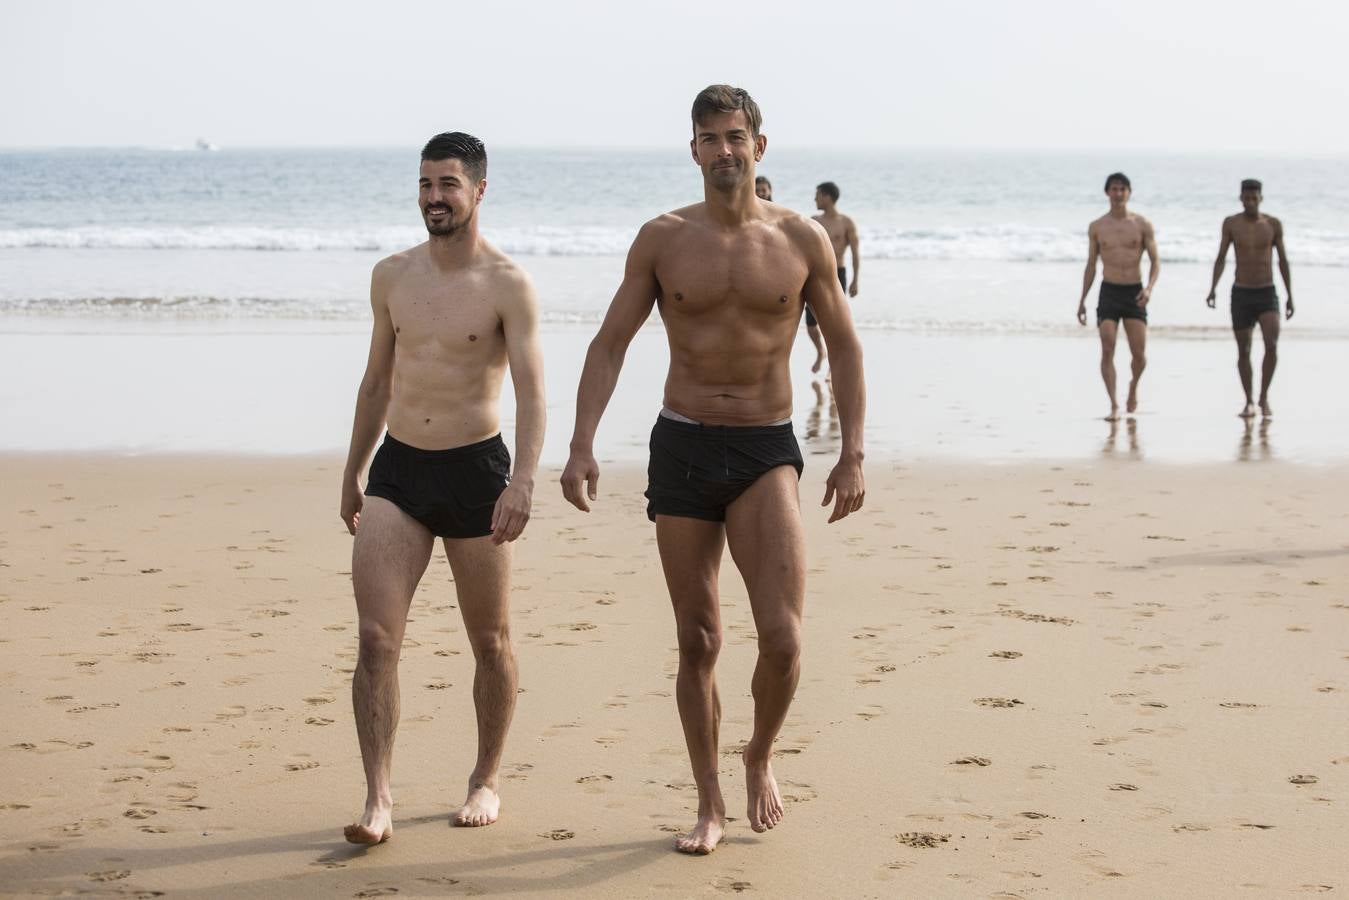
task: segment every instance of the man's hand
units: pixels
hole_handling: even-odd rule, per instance
[[[1145,308],[1150,299],[1150,289],[1145,287],[1140,291],[1136,297],[1136,305],[1140,308]]]
[[[857,277],[853,276],[849,290],[849,296],[855,298],[858,294],[859,289]]]
[[[834,508],[828,522],[833,523],[860,509],[863,505],[865,491],[861,463],[841,460],[832,470],[826,482],[826,490],[821,506],[826,507],[834,499]]]
[[[1210,291],[1206,299],[1206,303],[1209,309],[1216,309],[1216,289]]]
[[[532,487],[520,481],[512,481],[500,495],[495,505],[491,522],[492,542],[498,545],[516,540],[524,529],[530,517],[532,504]]]
[[[339,515],[351,535],[356,534],[363,502],[363,495],[356,480],[351,480],[343,482]]]
[[[1087,314],[1085,302],[1081,302],[1079,306],[1076,315],[1080,325],[1085,326],[1087,323]]]
[[[1291,294],[1289,294],[1286,304],[1286,319],[1291,319],[1294,315],[1295,310],[1293,298]]]
[[[573,450],[560,479],[565,499],[581,511],[589,512],[590,508],[587,502],[596,500],[599,475],[599,467],[591,451],[584,452]],[[585,487],[584,493],[582,487],[583,483]]]

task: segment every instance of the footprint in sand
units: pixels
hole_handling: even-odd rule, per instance
[[[993,658],[1009,660],[1020,658],[1023,654],[1021,652],[1012,650],[1004,650],[1000,651],[995,651],[989,654],[989,658]]]
[[[1259,708],[1259,704],[1241,702],[1229,701],[1220,703],[1219,706],[1223,708],[1234,709],[1254,709]]]
[[[1011,708],[1016,706],[1023,705],[1021,700],[1013,698],[986,697],[982,698],[977,698],[972,701],[977,705],[990,708]]]
[[[1288,778],[1288,782],[1295,785],[1309,785],[1318,783],[1319,779],[1316,775],[1298,774]]]
[[[952,761],[951,765],[986,767],[991,765],[991,760],[985,757],[973,756],[967,756]]]
[[[89,879],[96,882],[108,882],[121,880],[131,876],[131,870],[121,869],[103,871],[86,873]]]
[[[1125,783],[1110,784],[1107,789],[1114,791],[1139,791],[1138,787],[1134,785]]]
[[[870,705],[855,713],[856,716],[866,721],[876,718],[884,714],[884,708],[874,705]]]
[[[940,844],[949,842],[950,835],[930,832],[907,832],[896,835],[896,840],[906,846],[917,849],[926,849],[935,848]]]
[[[564,829],[555,829],[549,832],[539,834],[540,837],[556,841],[560,841],[569,840],[575,837],[574,832]]]
[[[334,720],[324,717],[312,716],[305,719],[306,724],[318,726],[326,726],[334,723]]]
[[[320,766],[319,762],[311,759],[306,759],[297,757],[294,761],[287,763],[284,767],[286,771],[294,772],[314,769]]]

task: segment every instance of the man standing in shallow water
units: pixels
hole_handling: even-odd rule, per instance
[[[545,413],[541,354],[537,337],[537,302],[528,277],[506,256],[479,236],[477,216],[486,187],[486,150],[477,138],[459,132],[437,135],[423,148],[418,200],[430,240],[379,262],[373,270],[371,293],[374,324],[367,366],[358,395],[351,444],[342,484],[340,516],[354,537],[352,577],[359,618],[359,653],[352,689],[355,718],[367,783],[365,813],[344,831],[351,843],[376,844],[392,835],[391,759],[400,706],[397,668],[411,599],[427,567],[437,537],[442,538],[476,667],[473,690],[479,745],[465,803],[453,816],[454,825],[479,826],[495,823],[500,807],[498,770],[516,698],[517,670],[507,622],[512,544],[529,520],[534,478],[543,438]],[[499,396],[508,363],[517,398],[515,470],[499,433]],[[387,420],[388,432],[371,466],[365,495],[358,478]]]
[[[849,297],[857,297],[859,289],[858,279],[860,268],[859,240],[855,224],[851,218],[838,212],[836,206],[841,194],[837,185],[827,181],[817,186],[814,203],[821,214],[813,217],[826,231],[836,258],[837,274],[840,284]],[[808,308],[807,313],[807,331],[817,350],[817,357],[811,372],[819,373],[825,357],[824,348],[819,338],[818,330]],[[851,286],[848,282],[844,254],[847,249],[851,250],[853,273]]]
[[[812,306],[831,351],[842,433],[841,458],[829,476],[822,506],[834,502],[830,523],[860,509],[864,500],[862,439],[865,399],[859,343],[838,281],[828,237],[817,223],[755,197],[755,167],[767,147],[758,106],[743,89],[713,84],[694,100],[692,156],[702,172],[705,201],[657,217],[643,225],[628,254],[624,278],[588,352],[578,391],[576,425],[561,485],[566,499],[585,512],[596,498],[599,469],[592,450],[595,431],[617,381],[627,347],[655,303],[665,325],[671,355],[663,406],[652,432],[646,496],[676,620],[679,655],[677,701],[698,794],[698,822],[676,845],[684,853],[710,853],[725,834],[726,808],[718,781],[720,702],[713,669],[722,643],[717,574],[726,544],[745,582],[758,635],[758,660],[753,677],[754,727],[742,755],[746,773],[748,822],[757,833],[775,827],[783,816],[782,800],[771,767],[772,749],[798,682],[805,559],[797,480],[804,463],[790,423],[792,403],[789,357],[804,302]]]
[[[1264,345],[1259,409],[1263,417],[1272,417],[1268,394],[1277,362],[1277,346],[1280,330],[1279,302],[1273,276],[1271,253],[1277,251],[1280,272],[1287,294],[1285,313],[1289,320],[1294,314],[1290,269],[1283,243],[1283,229],[1280,220],[1260,212],[1263,185],[1257,179],[1242,180],[1240,198],[1244,212],[1226,218],[1223,222],[1220,249],[1215,263],[1212,286],[1206,301],[1210,309],[1216,306],[1216,288],[1224,269],[1229,246],[1236,245],[1236,275],[1231,294],[1231,318],[1238,349],[1237,365],[1246,401],[1239,417],[1254,418],[1256,411],[1253,396],[1253,382],[1250,356],[1255,323],[1260,324]]]
[[[1102,280],[1096,313],[1101,349],[1100,371],[1110,400],[1110,411],[1106,421],[1119,421],[1114,358],[1118,328],[1122,324],[1126,334],[1132,359],[1126,411],[1131,414],[1136,412],[1138,384],[1146,365],[1147,306],[1159,275],[1160,267],[1154,231],[1150,221],[1126,208],[1132,192],[1130,181],[1123,173],[1112,173],[1106,180],[1105,191],[1110,203],[1110,212],[1089,224],[1089,252],[1077,316],[1080,325],[1087,325],[1086,298],[1095,279],[1098,256],[1102,265]],[[1145,251],[1149,255],[1150,267],[1147,287],[1141,283],[1141,257]]]

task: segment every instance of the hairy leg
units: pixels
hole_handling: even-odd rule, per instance
[[[782,818],[784,809],[771,766],[772,746],[785,720],[800,676],[801,621],[805,588],[805,546],[799,506],[797,474],[789,465],[768,471],[727,510],[727,537],[732,556],[746,583],[758,635],[759,655],[752,682],[755,709],[753,733],[743,752],[748,796],[747,816],[753,831],[772,829]]]
[[[724,835],[726,811],[718,777],[718,746],[721,709],[714,671],[722,640],[718,585],[719,567],[725,543],[725,530],[720,523],[658,514],[656,521],[658,546],[676,621],[679,651],[679,666],[676,687],[677,702],[698,796],[698,819],[693,829],[675,842],[678,849],[688,853],[711,853]]]
[[[498,772],[516,701],[518,670],[511,640],[508,616],[512,544],[494,545],[490,537],[443,541],[455,580],[458,602],[475,659],[474,696],[478,736],[477,760],[470,776],[465,804],[452,816],[455,825],[466,826],[490,825],[497,820],[500,804]]]
[[[367,784],[367,798],[362,818],[345,829],[346,840],[356,843],[380,843],[392,834],[390,775],[394,740],[399,717],[399,690],[397,670],[410,600],[428,564],[434,538],[425,528],[392,503],[379,497],[366,497],[353,548],[352,578],[359,619],[359,652],[352,685],[353,708]]]
[[[1106,418],[1109,422],[1119,419],[1116,395],[1116,371],[1114,361],[1118,324],[1115,320],[1107,319],[1100,323],[1098,329],[1101,347],[1100,371],[1110,402],[1110,413]]]
[[[1124,319],[1123,324],[1131,355],[1131,375],[1126,404],[1126,412],[1133,413],[1138,408],[1137,393],[1139,380],[1146,366],[1146,347],[1147,327],[1146,322],[1136,319]]]

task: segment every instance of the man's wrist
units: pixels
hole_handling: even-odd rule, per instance
[[[864,451],[860,448],[845,448],[840,452],[839,461],[856,464],[860,464],[864,459]]]

